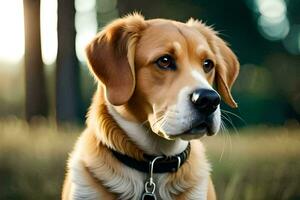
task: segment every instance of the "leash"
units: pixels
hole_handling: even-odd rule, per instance
[[[190,142],[185,150],[177,155],[171,156],[156,156],[144,154],[144,159],[145,160],[141,161],[120,153],[112,149],[110,149],[114,156],[121,162],[127,166],[141,172],[149,174],[149,178],[146,181],[144,187],[144,192],[142,196],[142,200],[157,200],[155,193],[156,185],[153,180],[153,173],[172,173],[177,171],[185,162],[188,158],[190,154],[191,147]]]

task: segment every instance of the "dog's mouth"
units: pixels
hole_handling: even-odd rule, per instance
[[[210,132],[212,131],[211,130],[207,124],[208,123],[203,122],[187,130],[182,132],[175,135],[170,135],[162,131],[159,131],[157,134],[160,136],[169,140],[173,140],[177,138],[182,138],[180,139],[188,140],[200,138],[206,135],[210,136],[214,134]]]
[[[204,134],[208,133],[209,127],[207,123],[205,122],[203,122],[199,124],[186,131],[185,133],[196,134]]]
[[[212,130],[211,126],[208,122],[204,121],[199,123],[198,123],[193,126],[189,129],[181,133],[176,135],[177,136],[171,136],[171,138],[180,138],[186,140],[188,140],[200,138],[207,135],[207,136],[211,136],[215,134],[214,133]]]
[[[160,126],[158,130],[154,130],[153,132],[162,137],[169,140],[181,139],[186,140],[198,139],[203,137],[206,136],[212,136],[216,134],[218,130],[217,125],[218,127],[218,118],[217,120],[214,114],[212,114],[208,116],[204,116],[199,114],[197,115],[191,115],[187,118],[181,118],[179,121],[178,119],[174,120],[174,118],[170,118],[170,121],[169,121],[163,125],[165,126]]]
[[[183,133],[181,134],[185,134],[200,135],[205,135],[205,134],[209,136],[213,135],[214,133],[212,131],[211,126],[208,122],[204,121],[202,122],[201,122],[197,124],[196,124],[189,129]]]

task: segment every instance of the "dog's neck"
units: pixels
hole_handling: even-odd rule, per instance
[[[111,148],[115,150],[133,157],[139,160],[143,160],[143,154],[156,155],[164,155],[169,156],[176,155],[180,153],[186,149],[188,142],[180,139],[172,140],[167,140],[153,133],[151,129],[144,126],[140,123],[130,121],[118,113],[114,106],[108,103],[105,99],[103,93],[103,88],[99,87],[96,93],[94,96],[94,100],[89,112],[87,121],[88,127],[98,127],[96,131],[96,135],[100,142]]]

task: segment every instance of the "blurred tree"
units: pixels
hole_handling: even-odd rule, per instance
[[[97,15],[98,29],[100,29],[104,26],[109,22],[114,19],[119,17],[119,12],[117,8],[117,0],[97,0],[96,3],[97,11]]]
[[[25,36],[25,80],[26,84],[25,89],[26,97],[25,110],[26,120],[29,121],[36,116],[47,116],[48,112],[48,104],[46,94],[45,79],[41,54],[41,48],[40,25],[40,0],[24,0],[24,14]]]
[[[80,118],[80,110],[81,96],[79,84],[79,66],[75,50],[75,39],[76,35],[75,26],[75,13],[74,0],[58,0],[58,48],[56,78],[56,118],[58,122],[77,122]]]

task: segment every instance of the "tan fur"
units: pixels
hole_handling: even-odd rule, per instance
[[[112,106],[121,117],[129,121],[142,125],[150,130],[157,119],[164,115],[168,107],[176,102],[177,95],[182,88],[187,87],[195,88],[198,83],[195,79],[191,78],[191,71],[195,71],[205,78],[211,86],[216,81],[218,90],[226,102],[233,107],[237,106],[230,93],[230,89],[238,74],[239,64],[234,54],[218,36],[215,32],[198,21],[192,20],[186,23],[160,19],[146,20],[140,15],[135,14],[114,21],[103,29],[88,46],[86,51],[90,69],[99,84],[89,111],[86,130],[79,139],[69,160],[68,171],[64,184],[62,199],[66,200],[73,199],[72,194],[75,182],[84,179],[83,184],[95,195],[99,194],[102,199],[117,199],[121,194],[112,191],[119,191],[110,184],[112,180],[122,177],[123,180],[130,180],[129,185],[138,183],[137,176],[145,179],[146,175],[135,171],[121,164],[112,154],[109,149],[110,148],[139,160],[143,160],[144,148],[137,145],[120,126],[110,113],[107,107]],[[212,200],[216,199],[214,188],[209,176],[210,166],[206,159],[204,147],[199,140],[192,140],[191,145],[191,153],[185,164],[175,173],[167,174],[160,183],[168,196],[179,200],[188,199],[197,189],[199,182],[203,181],[204,187],[207,183],[207,199]],[[175,72],[163,73],[155,66],[154,61],[166,53],[176,58],[176,62],[180,67]],[[215,69],[208,73],[203,72],[202,63],[207,58],[211,59],[216,65]],[[124,172],[132,174],[137,177],[132,177]],[[155,134],[151,130],[148,134]]]
[[[90,114],[89,123],[96,123],[99,127],[99,131],[102,134],[97,134],[101,142],[107,146],[124,154],[127,154],[139,160],[141,160],[143,153],[128,137],[119,127],[117,123],[113,120],[112,116],[108,113],[107,108],[101,96],[101,88],[99,88],[95,95],[94,100],[96,103],[91,106],[90,110]],[[89,126],[95,126],[93,124]]]

